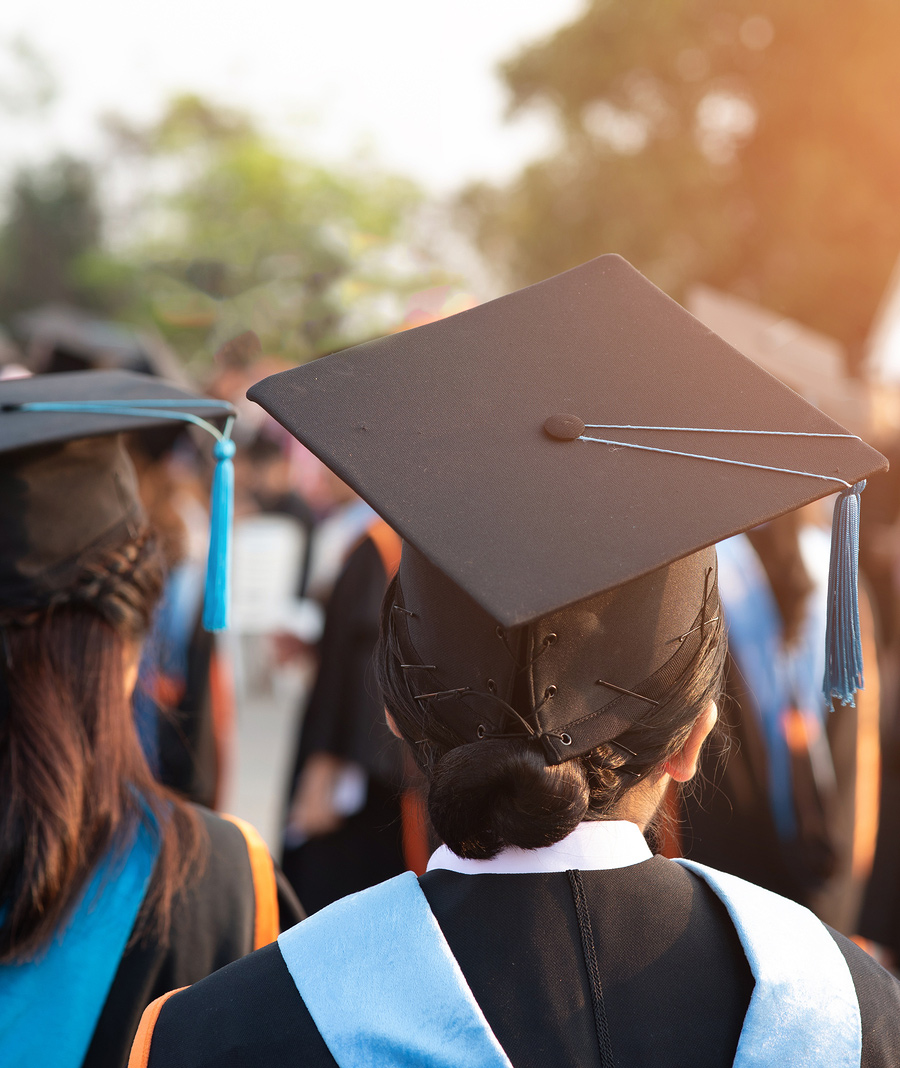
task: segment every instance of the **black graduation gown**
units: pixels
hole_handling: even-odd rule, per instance
[[[867,887],[859,923],[859,934],[891,950],[900,961],[900,722],[890,723],[882,748],[883,755],[880,816],[876,849],[872,871]]]
[[[388,731],[374,679],[372,658],[378,634],[381,603],[389,577],[385,561],[370,533],[352,551],[335,585],[328,607],[320,651],[320,667],[303,722],[291,787],[292,794],[308,758],[315,753],[328,753],[363,767],[368,776],[366,803],[334,832],[313,838],[298,847],[283,849],[282,868],[310,914],[343,897],[405,871],[401,817],[402,752],[396,738]]]
[[[670,861],[656,857],[631,867],[582,873],[596,950],[613,1054],[619,1066],[722,1068],[732,1064],[754,981],[724,904],[701,879]],[[589,983],[569,879],[565,872],[525,875],[487,874],[471,876],[436,869],[420,878],[420,885],[484,1015],[515,1068],[601,1065]],[[148,1068],[198,1068],[202,1065],[335,1068],[335,1063],[297,991],[277,946],[270,946],[165,1001],[150,1040]],[[849,966],[861,1006],[864,1068],[887,1068],[900,1062],[900,984],[845,937],[831,932]]]
[[[204,630],[199,617],[188,651],[187,675],[183,693],[176,707],[167,709],[160,714],[157,727],[159,781],[195,803],[214,807],[218,797],[220,746],[217,739],[210,674],[213,669],[214,636]]]
[[[135,713],[144,750],[156,779],[190,801],[213,809],[217,804],[221,774],[222,726],[217,722],[225,718],[216,706],[217,700],[222,702],[221,687],[214,686],[214,675],[218,670],[214,635],[202,627],[202,599],[194,603],[188,599],[184,612],[196,611],[193,625],[182,634],[177,626],[170,632],[153,630],[145,645],[141,671],[134,697]],[[180,577],[194,573],[194,564],[176,565]],[[181,582],[170,579],[176,590]],[[194,592],[199,597],[201,587]]]
[[[258,853],[252,858],[244,833],[233,823],[201,808],[197,809],[210,842],[208,861],[199,880],[177,897],[173,905],[170,941],[164,946],[149,938],[127,947],[98,1021],[84,1064],[85,1068],[113,1068],[125,1064],[145,1006],[165,992],[191,984],[254,950],[266,941],[265,927],[258,920],[258,901],[271,894],[271,879],[276,879],[279,929],[284,930],[304,916],[295,896],[278,869]]]
[[[714,739],[702,754],[698,781],[682,795],[679,850],[687,858],[735,875],[805,905],[830,924],[848,934],[854,934],[860,886],[852,867],[856,824],[856,788],[859,724],[858,709],[836,703],[825,724],[835,772],[836,792],[822,808],[811,790],[805,819],[797,819],[802,831],[791,841],[782,841],[776,828],[768,792],[768,757],[751,696],[731,655],[726,674],[726,698],[721,712],[730,740],[727,755],[723,757],[721,744]],[[797,759],[794,770],[795,782],[805,783],[809,768]]]

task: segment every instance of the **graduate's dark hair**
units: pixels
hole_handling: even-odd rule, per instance
[[[139,820],[150,820],[158,826],[160,847],[138,937],[151,934],[166,941],[174,896],[203,861],[204,842],[195,812],[154,780],[139,744],[125,679],[126,657],[147,631],[164,580],[161,559],[153,537],[144,532],[86,563],[77,582],[37,607],[0,608],[0,903],[0,962],[33,958],[67,919],[97,862],[111,849],[124,849]]]
[[[401,666],[395,629],[395,578],[387,591],[382,611],[380,640],[376,655],[376,671],[387,709],[428,782],[428,812],[436,833],[458,856],[477,859],[491,858],[504,847],[539,848],[561,840],[582,821],[615,818],[616,809],[630,789],[660,772],[661,766],[682,749],[697,718],[722,692],[726,645],[722,619],[711,621],[691,666],[660,700],[652,712],[609,743],[602,744],[586,754],[556,765],[547,765],[541,748],[525,735],[520,739],[486,739],[466,744],[438,713],[439,707],[415,700]]]

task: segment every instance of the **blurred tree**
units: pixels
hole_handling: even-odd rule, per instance
[[[404,227],[421,201],[412,183],[386,174],[325,167],[286,154],[257,128],[249,117],[190,95],[175,99],[158,122],[147,128],[132,127],[120,118],[108,118],[105,125],[115,145],[115,158],[132,160],[132,200],[116,240],[118,260],[139,266],[139,297],[130,308],[131,317],[149,317],[187,358],[208,354],[236,330],[250,328],[260,336],[265,349],[301,361],[384,330],[399,320],[400,297],[442,278],[425,257],[404,250]],[[100,277],[109,269],[105,262],[82,265]]]
[[[113,115],[103,120],[110,147],[105,160],[89,161],[63,156],[13,175],[0,225],[0,320],[48,301],[63,302],[161,332],[186,361],[204,362],[226,339],[249,328],[258,333],[266,352],[301,361],[383,332],[400,323],[406,295],[449,279],[411,239],[407,229],[422,200],[411,182],[373,169],[327,167],[290,155],[268,138],[249,116],[187,94],[172,101],[158,121],[140,127]]]
[[[900,36],[900,5],[887,0],[863,0],[851,5],[832,0],[812,4],[799,0],[594,0],[577,21],[523,52],[502,67],[514,111],[534,105],[551,110],[562,138],[557,153],[528,167],[508,188],[472,187],[462,197],[462,210],[487,255],[505,265],[515,283],[529,283],[607,251],[619,251],[677,299],[694,280],[734,291],[841,339],[857,357],[900,247],[900,130],[894,109],[900,93],[896,43]]]
[[[97,246],[100,234],[100,217],[93,174],[90,167],[82,161],[63,155],[43,165],[20,170],[12,180],[6,218],[0,229],[0,317],[46,302],[78,303],[97,309],[103,305],[96,290],[79,282],[77,267],[80,257]]]

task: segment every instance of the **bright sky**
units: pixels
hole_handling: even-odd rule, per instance
[[[39,157],[57,146],[85,152],[96,142],[96,115],[114,109],[136,119],[151,119],[169,94],[190,89],[219,101],[248,108],[290,139],[295,147],[323,159],[342,159],[367,149],[378,162],[418,180],[436,192],[448,192],[471,178],[506,179],[551,143],[551,126],[544,116],[535,114],[504,124],[505,92],[495,72],[499,62],[577,16],[586,0],[244,0],[0,0],[0,86],[14,74],[6,45],[21,34],[47,59],[58,82],[59,98],[44,120],[15,120],[1,114],[4,169],[15,159]]]

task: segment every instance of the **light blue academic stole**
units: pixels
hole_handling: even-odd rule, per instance
[[[486,1021],[413,874],[407,873],[333,904],[279,936],[278,945],[295,985],[339,1068],[409,1065],[418,1068],[511,1068],[510,1062]],[[843,956],[824,926],[805,908],[741,880],[683,860],[684,866],[704,879],[728,907],[756,980],[734,1063],[735,1068],[858,1068],[861,1057],[861,1023],[854,985]]]
[[[734,1063],[735,1068],[772,1068],[781,1064],[793,1068],[860,1068],[862,1049],[862,1031],[858,999],[846,960],[824,925],[805,907],[746,881],[695,862],[680,859],[676,862],[704,879],[724,903],[735,926],[756,983],[745,1017]]]
[[[83,1062],[147,890],[159,847],[156,831],[140,824],[124,854],[113,850],[98,864],[69,920],[32,962],[0,965],[0,1063],[5,1068],[78,1068]]]
[[[752,686],[751,700],[767,755],[769,800],[772,814],[780,838],[785,841],[795,837],[796,829],[790,756],[782,718],[795,699],[791,686],[792,680],[784,648],[782,620],[765,569],[746,535],[740,534],[717,545],[719,592],[728,628],[729,649],[743,676]],[[824,620],[820,633],[824,633]]]

